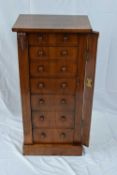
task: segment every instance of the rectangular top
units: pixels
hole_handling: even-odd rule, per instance
[[[63,32],[67,31],[74,32],[91,32],[92,30],[88,17],[86,16],[62,15],[19,15],[18,19],[17,20],[12,29],[12,31],[19,32],[42,32],[40,31],[49,32],[51,31],[56,32]]]

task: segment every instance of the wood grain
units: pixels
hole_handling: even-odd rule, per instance
[[[62,78],[58,79],[54,78],[32,78],[30,79],[31,87],[31,93],[34,94],[56,94],[60,95],[58,94],[64,94],[62,95],[68,94],[75,95],[76,87],[76,80],[75,78],[71,79],[70,78],[68,79]]]
[[[56,77],[60,78],[64,77],[71,78],[75,77],[77,74],[77,66],[76,62],[74,62],[66,60],[61,60],[51,61],[43,60],[39,61],[40,60],[33,62],[30,63],[30,73],[31,77],[37,77],[46,78],[51,77],[49,78],[54,77],[52,78]]]
[[[44,95],[40,94],[42,95],[31,95],[31,104],[32,110],[47,111],[74,111],[75,105],[74,107],[75,103],[75,97],[72,95]]]
[[[74,62],[76,61],[77,55],[77,51],[78,51],[77,47],[36,47],[32,46],[32,48],[31,46],[29,51],[30,57],[30,58],[32,61],[41,60],[39,61],[44,60],[48,60],[48,61],[53,59],[54,60],[58,60],[56,59],[70,61],[72,60]]]
[[[82,144],[86,145],[87,147],[89,144],[90,129],[91,121],[92,110],[93,98],[94,84],[95,78],[96,62],[96,56],[97,46],[97,42],[99,34],[98,32],[93,32],[95,33],[92,33],[87,36],[89,41],[89,59],[86,64],[85,71],[85,82],[87,77],[91,78],[93,82],[92,87],[93,88],[89,88],[85,86],[84,91],[83,104],[84,102],[83,107],[83,112],[82,116],[83,120],[82,133]]]
[[[28,49],[27,34],[25,33],[18,33],[17,37],[18,39],[18,49],[19,63],[20,79],[21,94],[22,104],[22,112],[23,118],[24,134],[24,144],[29,144],[33,143],[32,132],[31,114],[30,98],[30,94],[29,77],[29,64],[28,53]]]
[[[54,31],[63,32],[91,32],[91,26],[87,16],[79,16],[61,15],[20,15],[13,27],[12,30],[16,32],[22,31],[29,32],[56,32]]]
[[[30,35],[30,32],[28,36],[29,40],[29,45],[32,46],[45,46],[43,45],[48,46],[73,46],[71,47],[76,46],[80,45],[79,44],[79,38],[77,34],[78,33],[73,33],[63,32],[65,33],[57,32],[58,33],[51,32],[49,29],[49,32],[44,33],[46,32],[31,33]]]
[[[39,129],[35,128],[34,130],[33,128],[34,143],[54,143],[52,144],[57,143],[73,143],[73,131],[74,133],[73,129],[49,129],[41,128]]]
[[[80,54],[78,54],[77,63],[78,66],[77,71],[77,76],[76,80],[77,86],[75,98],[75,120],[74,137],[74,143],[81,143],[82,121],[82,117],[83,101],[84,85],[85,68],[85,63],[84,54],[85,50],[86,36],[88,35],[81,34],[80,37],[80,45],[78,53]]]
[[[60,111],[54,112],[49,112],[51,111],[47,112],[43,111],[42,112],[38,111],[32,111],[32,122],[33,128],[48,128],[53,129],[51,128],[56,129],[57,128],[62,129],[60,128],[66,129],[64,128],[69,129],[74,129],[74,112],[68,111],[58,112]]]
[[[32,145],[24,145],[23,150],[24,155],[52,155],[50,156],[54,155],[55,157],[55,155],[62,156],[78,156],[82,155],[82,153],[83,147],[80,145],[64,144],[36,144]]]

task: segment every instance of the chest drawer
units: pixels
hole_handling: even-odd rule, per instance
[[[73,33],[55,33],[57,34],[53,33],[38,33],[34,34],[29,34],[28,37],[29,45],[56,45],[54,46],[58,45],[65,46],[63,45],[68,46],[77,46],[79,43],[79,39],[77,34]]]
[[[31,62],[30,65],[30,75],[33,77],[50,77],[48,76],[55,77],[72,77],[76,76],[77,70],[77,64],[74,62],[69,62],[66,60],[58,60],[54,61],[43,61]]]
[[[73,130],[71,129],[34,129],[33,131],[34,143],[72,143],[73,141]]]
[[[70,95],[31,95],[31,105],[33,110],[46,111],[74,111],[75,105],[75,100],[74,96]]]
[[[48,78],[50,79],[46,78],[31,78],[30,82],[31,86],[31,93],[46,94],[71,94],[75,95],[76,84],[76,80],[75,78],[73,79],[66,79],[62,78],[60,79]]]
[[[77,47],[30,47],[29,51],[29,55],[31,60],[36,60],[43,59],[41,60],[52,59],[57,59],[68,60],[69,62],[69,59],[75,61],[77,59],[77,55],[78,49]]]
[[[78,34],[72,33],[59,33],[55,35],[55,43],[59,43],[61,45],[71,45],[69,46],[75,45],[73,46],[78,45],[79,45],[79,41]]]
[[[46,111],[41,112],[37,111],[33,111],[32,114],[32,118],[33,128],[74,128],[74,112],[68,111],[70,112],[63,111],[65,112],[44,112]]]
[[[49,44],[50,43],[49,40],[50,36],[49,38],[49,34],[45,33],[35,33],[37,34],[32,33],[34,34],[29,34],[28,37],[28,41],[30,45],[40,45]]]

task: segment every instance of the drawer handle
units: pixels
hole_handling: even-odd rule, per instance
[[[66,84],[68,83],[64,82],[61,84],[61,88],[65,89],[68,85]]]
[[[61,99],[61,104],[67,104],[67,103],[66,99]]]
[[[40,104],[44,104],[45,102],[45,100],[44,99],[40,99],[39,102]]]
[[[38,71],[40,72],[44,72],[44,67],[45,66],[41,65],[37,67]]]
[[[40,121],[44,121],[44,117],[45,118],[42,114],[40,117]]]
[[[68,55],[68,51],[67,50],[63,50],[62,52],[61,50],[61,55],[63,56],[67,56]]]
[[[64,41],[67,41],[68,40],[68,36],[66,34],[63,38]]]
[[[44,132],[41,133],[41,137],[42,139],[46,138],[46,133]]]
[[[66,138],[66,135],[63,131],[60,135],[60,136],[62,139]]]
[[[38,83],[38,87],[39,89],[43,89],[45,86],[46,85],[42,82],[43,83]]]
[[[37,54],[39,55],[37,56],[44,56],[44,51],[43,50],[39,50]]]
[[[66,72],[67,68],[66,66],[62,66],[61,69],[62,72]]]
[[[66,116],[62,115],[64,116],[61,116],[61,120],[64,121],[66,121]]]
[[[41,35],[38,35],[38,40],[41,41],[43,40],[43,35],[39,34]]]

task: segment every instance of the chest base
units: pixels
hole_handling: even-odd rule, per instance
[[[60,156],[58,155],[71,156],[69,155],[73,156],[82,155],[82,151],[83,149],[82,145],[78,144],[80,145],[66,144],[45,144],[47,145],[43,144],[35,144],[31,145],[24,145],[23,150],[23,154],[26,155],[46,155],[44,156],[49,155],[56,155]]]

